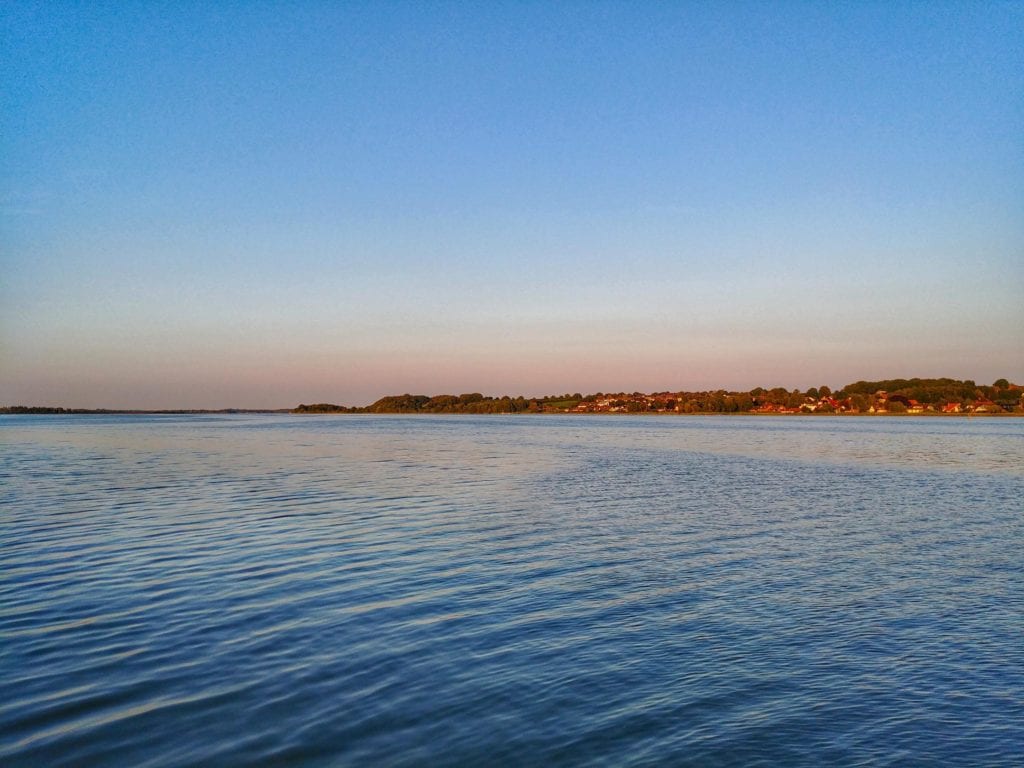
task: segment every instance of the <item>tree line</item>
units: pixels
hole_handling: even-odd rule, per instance
[[[834,391],[826,385],[805,390],[757,387],[749,391],[714,390],[643,393],[569,393],[532,398],[505,396],[495,397],[475,393],[431,396],[407,394],[386,396],[366,407],[349,407],[326,403],[298,406],[293,413],[465,413],[471,414],[561,412],[584,409],[594,406],[628,412],[731,413],[748,412],[767,405],[795,409],[814,401],[816,413],[833,412],[839,408],[864,412],[887,403],[891,411],[900,412],[911,402],[938,407],[953,403],[967,406],[979,402],[994,403],[1005,411],[1024,411],[1024,387],[1013,384],[1003,377],[990,385],[978,385],[975,381],[946,378],[913,378],[854,382]]]

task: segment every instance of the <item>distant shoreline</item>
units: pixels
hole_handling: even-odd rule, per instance
[[[1024,416],[1024,386],[1002,378],[989,385],[979,385],[975,381],[949,378],[914,378],[854,382],[834,391],[826,385],[805,390],[756,387],[748,392],[723,390],[597,393],[585,395],[578,392],[535,397],[487,396],[480,393],[426,395],[418,394],[387,395],[366,406],[346,406],[324,402],[299,405],[293,408],[263,409],[230,408],[212,409],[96,409],[20,405],[0,407],[0,415],[188,415],[295,414],[299,415],[406,414],[488,415],[492,414],[655,415],[748,415],[771,416],[807,415],[912,416]]]
[[[306,417],[321,416],[386,416],[390,415],[420,417],[449,416],[525,416],[622,417],[633,416],[646,417],[748,417],[771,418],[811,417],[900,418],[989,418],[1024,417],[1024,411],[942,413],[933,411],[913,413],[882,412],[878,413],[839,412],[825,413],[804,412],[788,413],[745,411],[735,412],[695,412],[691,413],[642,411],[636,412],[577,412],[570,410],[556,410],[521,412],[472,413],[468,412],[424,412],[310,411],[298,411],[294,409],[245,409],[199,410],[176,409],[158,410],[68,409],[45,407],[28,407],[23,410],[12,411],[8,408],[0,408],[0,416],[193,416],[216,415],[290,415]]]

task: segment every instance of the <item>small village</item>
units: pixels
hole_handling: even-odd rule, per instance
[[[573,407],[559,410],[575,413],[706,413],[799,414],[923,414],[930,413],[953,414],[1001,414],[1020,411],[1022,404],[1009,408],[986,398],[977,398],[970,402],[954,401],[939,403],[924,403],[900,394],[891,394],[880,390],[869,396],[848,396],[840,399],[829,395],[810,396],[794,393],[782,402],[751,395],[715,392],[703,393],[676,393],[664,392],[649,394],[636,393],[598,396],[580,401]],[[557,410],[549,405],[545,410]]]
[[[366,407],[347,407],[328,403],[300,404],[293,413],[529,413],[572,414],[749,414],[764,415],[831,414],[1024,415],[1024,386],[999,378],[991,385],[978,384],[972,380],[914,378],[853,382],[834,392],[829,386],[813,387],[806,390],[756,387],[749,391],[729,391],[725,390],[638,392],[551,395],[540,397],[485,396],[479,393],[456,395],[388,395]]]

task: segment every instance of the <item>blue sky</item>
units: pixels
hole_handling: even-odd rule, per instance
[[[535,395],[566,392],[841,385],[857,379],[931,375],[1024,381],[1024,3],[122,3],[6,3],[0,12],[0,402],[95,407],[280,407],[318,400],[362,405],[388,393],[484,392]]]

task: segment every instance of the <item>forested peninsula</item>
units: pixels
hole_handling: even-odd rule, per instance
[[[643,393],[570,393],[533,398],[507,395],[496,397],[475,393],[456,395],[389,395],[366,407],[349,407],[327,403],[299,405],[292,413],[404,413],[442,414],[541,413],[667,413],[690,414],[732,413],[777,414],[1024,414],[1024,387],[1001,378],[990,385],[979,385],[972,380],[914,378],[855,382],[834,391],[829,386],[813,387],[805,391],[758,387],[746,392],[720,390]]]
[[[1024,386],[1002,378],[989,385],[949,378],[857,381],[834,391],[828,386],[812,387],[807,390],[757,387],[749,391],[728,390],[596,393],[591,394],[569,393],[539,397],[488,396],[478,393],[432,396],[407,394],[386,396],[367,406],[351,407],[329,403],[301,404],[291,409],[185,409],[137,410],[93,409],[19,405],[0,407],[0,414],[90,415],[185,415],[282,413],[305,414],[504,414],[531,413],[796,414],[953,414],[1024,415]]]

